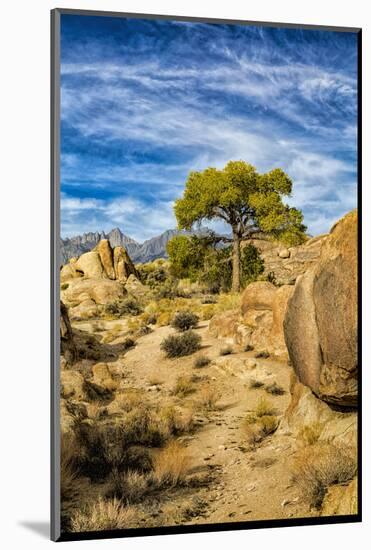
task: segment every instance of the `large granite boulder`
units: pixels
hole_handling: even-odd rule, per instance
[[[287,351],[284,339],[283,328],[283,321],[287,302],[293,291],[293,287],[286,285],[279,288],[268,282],[254,282],[247,286],[241,297],[241,309],[215,315],[211,320],[209,326],[209,332],[216,337],[221,337],[242,346],[250,345],[254,347],[256,351],[266,351],[280,359],[287,359]]]
[[[116,280],[102,279],[73,279],[69,281],[67,288],[61,291],[62,299],[69,307],[69,314],[71,319],[90,318],[98,315],[101,311],[103,306],[114,303],[125,298],[127,292],[123,284]]]
[[[289,301],[284,321],[284,329],[285,339],[291,361],[300,381],[308,386],[323,400],[341,406],[355,406],[357,402],[357,217],[357,211],[352,211],[335,224],[323,245],[318,263],[297,280],[293,294]]]
[[[100,256],[97,250],[92,250],[94,251],[87,252],[81,255],[76,262],[72,264],[72,268],[81,273],[84,277],[98,279],[103,278],[107,278],[104,268],[102,264]]]

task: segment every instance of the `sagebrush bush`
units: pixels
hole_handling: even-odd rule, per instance
[[[265,389],[266,392],[271,394],[274,395],[283,395],[286,393],[284,389],[275,382],[273,382],[273,383],[266,386]]]
[[[134,526],[137,516],[135,509],[131,507],[124,507],[118,499],[104,500],[100,497],[99,500],[86,506],[81,510],[75,512],[71,519],[71,525],[72,531],[77,532],[102,531],[117,529],[123,529]]]
[[[199,319],[197,315],[189,311],[180,311],[176,313],[171,322],[171,326],[176,329],[180,331],[186,331],[192,328],[197,327]]]
[[[356,451],[352,448],[341,446],[337,446],[330,443],[318,442],[303,448],[298,451],[294,459],[293,466],[293,480],[299,487],[303,496],[308,502],[311,507],[319,509],[321,506],[327,490],[331,485],[350,482],[356,474],[357,468]]]
[[[167,357],[171,358],[189,355],[200,349],[201,345],[201,336],[192,331],[187,331],[180,335],[170,335],[161,341],[160,348],[166,353]]]
[[[105,306],[105,310],[108,314],[116,316],[130,315],[134,315],[134,316],[138,315],[142,313],[143,309],[140,303],[136,299],[132,298],[127,298],[127,299],[116,302]]]
[[[313,422],[305,425],[298,433],[297,440],[304,446],[312,445],[318,441],[324,427],[323,423],[317,422]]]
[[[198,357],[197,357],[194,362],[194,367],[197,368],[201,368],[209,365],[211,362],[210,358],[206,356],[202,355]]]
[[[243,426],[248,443],[253,447],[262,442],[265,438],[273,433],[277,429],[278,425],[278,421],[276,417],[272,415],[267,415],[257,416],[253,414],[247,417],[243,422]]]
[[[254,350],[254,346],[250,344],[247,344],[244,349],[245,352],[249,352]]]

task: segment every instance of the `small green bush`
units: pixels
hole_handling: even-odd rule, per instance
[[[170,358],[184,356],[189,355],[200,349],[201,345],[201,336],[192,331],[188,331],[180,335],[170,335],[164,339],[161,343],[160,347],[166,354]]]
[[[181,311],[176,313],[171,322],[171,326],[176,329],[180,331],[186,331],[197,326],[199,319],[197,315],[191,312],[187,311]]]

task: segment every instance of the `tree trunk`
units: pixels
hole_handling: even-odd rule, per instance
[[[240,237],[237,231],[233,230],[233,244],[232,267],[232,292],[240,292],[240,274],[241,262],[240,241]]]

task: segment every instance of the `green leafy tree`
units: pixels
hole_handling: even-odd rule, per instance
[[[291,245],[301,243],[305,238],[305,228],[301,211],[283,203],[282,198],[291,196],[292,188],[292,180],[280,169],[276,169],[264,174],[259,174],[253,166],[243,161],[231,161],[221,170],[214,168],[208,168],[201,172],[191,172],[188,177],[182,198],[176,200],[174,208],[179,228],[189,230],[196,224],[200,224],[205,220],[221,219],[231,227],[232,237],[232,290],[238,292],[241,284],[241,240],[250,238],[260,233],[264,233]]]
[[[200,243],[196,236],[177,235],[167,242],[167,252],[170,262],[170,271],[173,276],[179,278],[188,278],[194,281],[197,279],[199,270],[202,269],[203,265],[205,252],[204,248]]]
[[[248,244],[243,248],[241,256],[241,281],[243,286],[246,286],[250,283],[257,280],[260,275],[264,272],[264,261],[261,257],[259,252],[257,248],[252,244]]]

